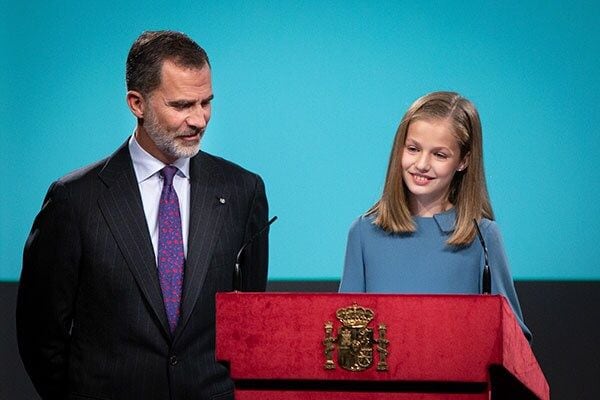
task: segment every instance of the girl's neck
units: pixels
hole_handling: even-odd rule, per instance
[[[437,214],[444,212],[452,208],[454,204],[452,204],[446,199],[439,201],[427,203],[423,203],[419,202],[415,199],[409,199],[409,208],[412,215],[416,217],[432,217]]]

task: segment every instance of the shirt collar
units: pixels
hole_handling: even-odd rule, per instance
[[[454,206],[448,210],[438,214],[435,214],[433,217],[441,230],[446,233],[450,233],[450,232],[454,231],[455,227],[456,212]]]
[[[140,183],[150,178],[167,165],[157,159],[142,148],[135,138],[135,134],[132,134],[129,141],[128,145],[138,183]],[[181,176],[185,178],[189,178],[189,174],[190,158],[180,158],[170,164],[178,168],[177,175]]]

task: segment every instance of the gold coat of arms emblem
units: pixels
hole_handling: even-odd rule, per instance
[[[323,342],[326,360],[324,366],[328,370],[335,369],[334,354],[337,346],[337,364],[342,368],[354,372],[363,371],[373,366],[374,348],[380,357],[376,367],[378,371],[388,371],[387,359],[389,342],[386,338],[387,330],[385,324],[378,324],[378,338],[374,338],[374,329],[368,326],[374,318],[373,310],[354,304],[349,307],[341,308],[336,311],[336,317],[342,323],[334,336],[334,324],[329,321],[325,323],[325,338]]]

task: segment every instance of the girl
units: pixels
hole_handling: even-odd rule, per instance
[[[477,110],[470,101],[453,92],[435,92],[417,99],[404,115],[395,137],[382,196],[378,202],[354,222],[349,231],[344,270],[340,287],[340,292],[419,293],[480,293],[484,257],[482,244],[476,238],[475,219],[478,223],[488,249],[489,264],[491,268],[492,293],[505,295],[527,338],[531,340],[531,333],[524,323],[520,307],[509,270],[498,227],[495,222],[486,186],[483,164],[481,124]]]

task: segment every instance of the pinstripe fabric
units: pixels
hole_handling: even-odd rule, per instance
[[[179,325],[171,338],[162,301],[154,254],[130,157],[126,145],[106,160],[66,176],[51,186],[26,244],[17,308],[17,323],[19,347],[26,368],[35,386],[45,399],[83,398],[90,399],[151,399],[229,398],[232,385],[225,368],[214,361],[214,293],[231,290],[232,272],[236,252],[245,240],[267,221],[267,203],[261,178],[233,164],[202,152],[190,161],[191,197],[190,229]],[[245,262],[246,290],[264,290],[266,284],[267,236],[249,248]]]

